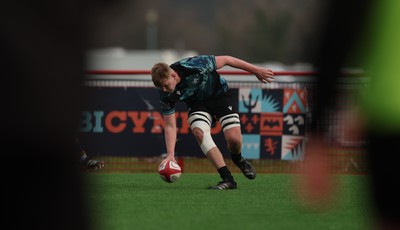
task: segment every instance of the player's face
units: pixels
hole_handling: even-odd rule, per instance
[[[161,87],[160,87],[164,93],[165,92],[172,93],[174,90],[176,86],[177,82],[177,75],[175,71],[170,71],[168,74],[168,76],[162,83]]]

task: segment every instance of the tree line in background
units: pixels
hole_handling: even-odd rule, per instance
[[[142,50],[148,48],[149,36],[156,40],[153,48],[161,49],[194,50],[202,54],[227,54],[237,56],[252,62],[278,61],[287,64],[292,64],[298,62],[310,62],[315,51],[315,44],[318,39],[318,24],[323,11],[322,3],[317,0],[217,0],[204,0],[200,1],[190,0],[161,0],[139,1],[117,0],[109,3],[105,1],[101,5],[96,7],[96,11],[89,20],[88,31],[91,37],[90,48],[119,47]]]

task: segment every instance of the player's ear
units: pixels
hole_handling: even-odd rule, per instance
[[[174,79],[175,78],[177,77],[177,73],[173,70],[171,68],[171,75]]]

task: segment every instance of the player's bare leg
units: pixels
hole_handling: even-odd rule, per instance
[[[236,189],[237,185],[232,175],[225,162],[222,154],[217,146],[216,146],[212,148],[206,153],[205,153],[207,157],[211,162],[217,170],[223,180],[223,181],[219,182],[216,186],[212,186],[208,188],[211,189],[219,190],[230,189]],[[194,128],[192,131],[199,145],[201,145],[203,140],[203,131],[197,128]]]

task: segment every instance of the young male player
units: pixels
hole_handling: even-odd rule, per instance
[[[209,189],[236,189],[237,185],[232,175],[225,162],[222,154],[214,142],[211,135],[210,130],[213,122],[218,120],[222,127],[225,139],[233,161],[248,179],[253,179],[257,176],[255,170],[251,164],[241,156],[242,138],[239,116],[237,112],[237,105],[225,79],[220,76],[217,70],[225,66],[229,66],[247,71],[255,75],[263,83],[272,82],[274,73],[269,69],[259,67],[237,58],[230,56],[199,55],[181,60],[169,65],[162,63],[155,64],[151,70],[151,74],[154,85],[159,89],[160,95],[161,108],[165,124],[165,136],[167,155],[163,162],[167,160],[171,160],[176,162],[174,155],[177,131],[175,114],[175,103],[181,101],[186,103],[188,110],[188,123],[202,151],[212,163],[219,173],[222,180],[215,186],[209,187]]]

